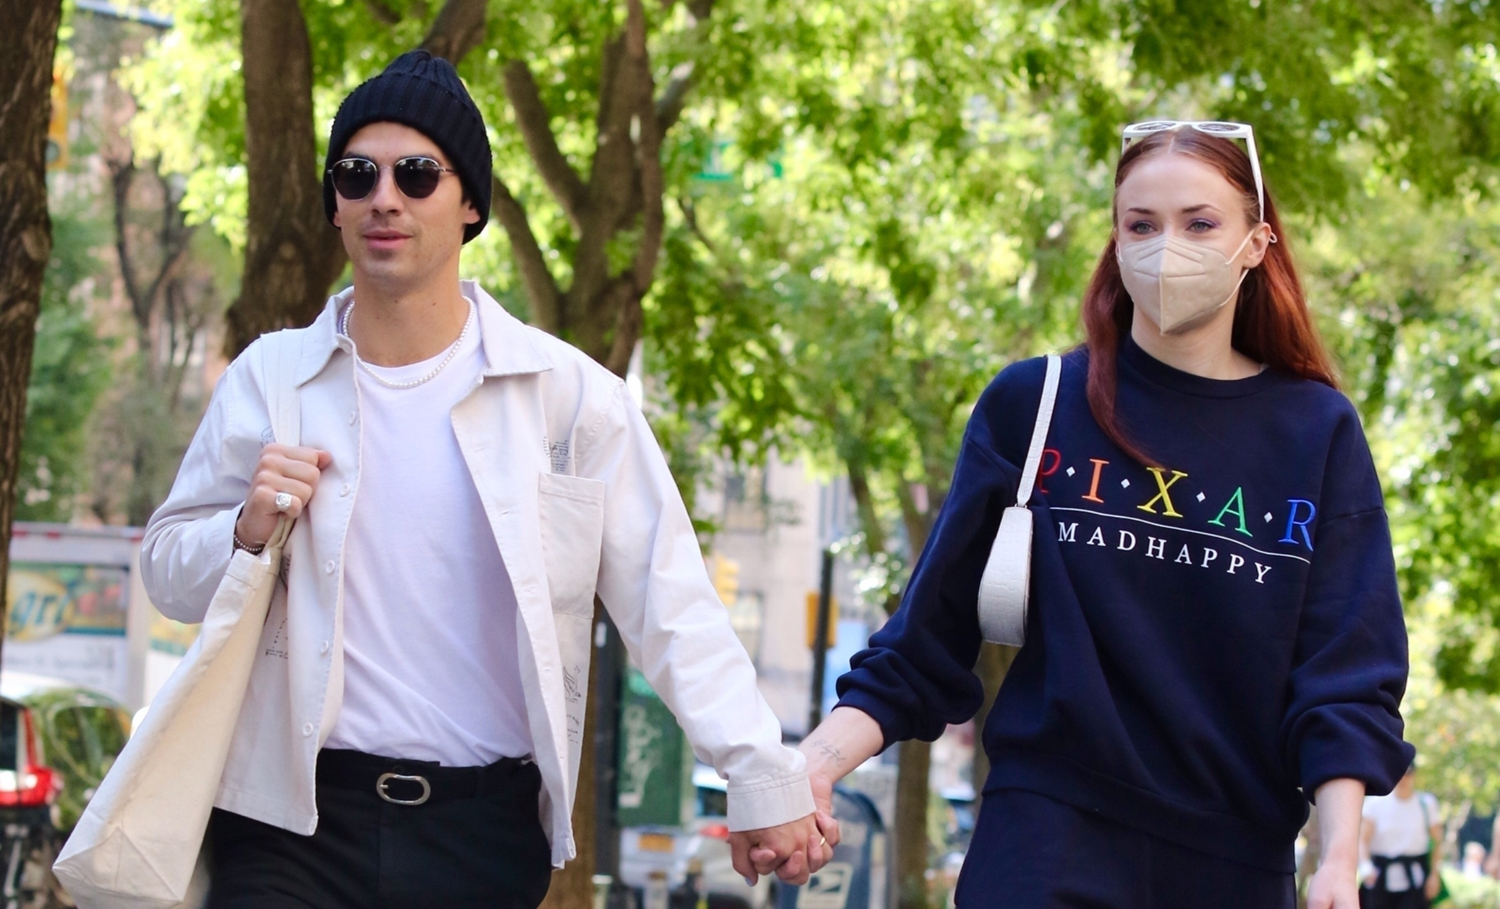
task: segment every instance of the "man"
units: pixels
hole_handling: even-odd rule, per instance
[[[323,200],[353,265],[353,287],[335,296],[312,326],[260,340],[226,371],[167,501],[146,528],[143,576],[155,604],[173,619],[200,622],[236,548],[259,553],[283,514],[296,520],[209,828],[215,862],[211,907],[534,907],[546,893],[551,870],[576,854],[571,830],[596,592],[610,611],[633,657],[679,719],[698,753],[727,777],[736,869],[749,876],[774,870],[797,883],[829,859],[837,828],[814,807],[801,756],[780,744],[780,731],[708,580],[687,514],[648,427],[619,380],[570,346],[516,321],[474,283],[459,280],[460,249],[487,223],[491,189],[491,156],[483,120],[450,64],[419,50],[402,56],[344,100],[332,127]],[[268,349],[296,343],[300,445],[274,440],[266,395]]]

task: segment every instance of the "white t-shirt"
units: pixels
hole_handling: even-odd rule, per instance
[[[1365,798],[1362,812],[1363,818],[1375,827],[1369,846],[1371,855],[1387,857],[1423,855],[1429,851],[1429,825],[1439,821],[1437,800],[1432,794],[1419,792],[1409,799],[1402,800],[1393,793],[1383,796],[1369,796]],[[1404,866],[1394,865],[1388,869],[1387,888],[1394,892],[1404,891],[1413,885],[1421,885],[1421,880],[1409,882]]]
[[[533,753],[518,662],[517,604],[511,582],[454,434],[450,412],[479,383],[484,359],[476,315],[452,361],[434,379],[412,388],[389,389],[355,366],[361,421],[359,483],[346,542],[344,589],[345,682],[341,714],[325,746],[454,766],[476,766]],[[390,382],[411,382],[431,372],[449,352],[445,350],[429,361],[393,368],[371,367]]]

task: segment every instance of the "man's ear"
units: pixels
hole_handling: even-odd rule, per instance
[[[332,225],[341,230],[342,226],[340,220],[340,215],[336,207],[332,220]]]
[[[465,205],[467,210],[464,221],[465,224],[476,224],[480,219],[480,215],[472,202],[466,202]]]

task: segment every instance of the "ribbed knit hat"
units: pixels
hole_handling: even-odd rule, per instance
[[[326,170],[342,157],[348,141],[361,128],[373,122],[395,122],[423,132],[441,148],[460,177],[480,220],[465,227],[465,244],[481,232],[490,216],[492,156],[482,116],[450,63],[421,49],[403,54],[378,75],[360,85],[344,99],[335,118],[330,137],[323,184],[325,211],[331,224],[336,210],[335,191]]]

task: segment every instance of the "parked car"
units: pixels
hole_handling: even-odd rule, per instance
[[[689,867],[695,859],[702,864],[702,883],[709,909],[766,909],[774,905],[772,877],[763,876],[753,888],[733,868],[728,842],[727,807],[727,785],[710,766],[700,765],[694,769],[693,780],[697,800],[695,816],[688,828],[651,826],[629,827],[621,831],[620,880],[633,890],[636,906],[646,906],[644,892],[652,871],[665,872],[668,891],[679,891],[686,879]]]
[[[0,825],[4,882],[0,889],[0,906],[4,909],[57,909],[74,905],[51,874],[51,863],[128,738],[130,715],[120,704],[98,691],[62,680],[5,671],[0,674]]]

